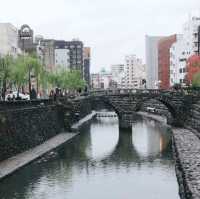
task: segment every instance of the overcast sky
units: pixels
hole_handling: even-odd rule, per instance
[[[190,13],[200,14],[200,0],[5,0],[1,0],[0,22],[9,22],[18,27],[25,23],[30,25],[34,29],[35,35],[40,34],[47,38],[70,40],[73,38],[78,38],[83,41],[86,46],[90,46],[92,50],[92,71],[98,71],[101,67],[109,68],[111,64],[123,63],[125,54],[136,54],[138,57],[145,58],[145,35],[167,35],[181,32],[182,25],[187,19]]]

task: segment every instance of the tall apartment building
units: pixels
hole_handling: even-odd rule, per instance
[[[146,75],[145,66],[142,62],[142,59],[137,58],[136,55],[129,55],[125,57],[125,58],[124,77],[122,81],[122,87],[125,88],[132,89],[130,88],[138,89],[143,88],[143,80],[146,79]]]
[[[62,65],[67,69],[74,69],[81,70],[81,71],[83,75],[83,43],[80,41],[67,41],[59,40],[47,39],[43,39],[38,42],[37,48],[37,52],[38,54],[41,58],[41,60],[49,71],[53,71],[56,70],[57,66]]]
[[[145,40],[145,46],[146,62],[146,66],[147,84],[147,88],[149,89],[153,89],[157,88],[158,80],[159,82],[158,75],[158,43],[161,38],[164,38],[161,36],[150,36],[146,35]]]
[[[55,41],[51,39],[43,39],[39,41],[37,47],[37,53],[40,58],[41,62],[43,63],[47,70],[47,71],[51,72],[55,70],[56,69],[55,66],[55,50],[54,43]]]
[[[70,53],[68,49],[61,49],[57,48],[53,51],[55,51],[55,65],[56,69],[60,70],[64,69],[65,70],[69,70],[70,68]]]
[[[176,42],[171,46],[170,51],[170,85],[172,86],[177,83],[183,84],[183,86],[186,82],[187,70],[186,71],[187,61],[190,56],[199,54],[200,50],[200,17],[191,17],[183,26],[183,34],[178,37]]]
[[[55,40],[54,46],[55,44],[55,49],[67,49],[69,50],[70,62],[70,69],[74,69],[78,70],[83,71],[83,42],[81,41],[75,40],[69,41]]]
[[[89,47],[84,47],[83,50],[83,77],[89,87],[90,87],[90,72],[91,56],[91,48]]]
[[[165,37],[159,40],[158,45],[158,79],[160,83],[159,84],[159,88],[162,89],[169,89],[170,85],[170,49],[172,45],[172,44],[176,42],[176,35],[172,35],[172,36]]]
[[[112,65],[111,68],[111,72],[113,83],[115,83],[117,87],[117,88],[121,88],[122,86],[122,80],[124,76],[124,65],[122,64],[114,64],[116,65]]]
[[[17,28],[12,25],[13,24],[7,23],[0,23],[0,56],[10,55],[15,56],[17,55],[19,51],[18,46],[18,37]]]

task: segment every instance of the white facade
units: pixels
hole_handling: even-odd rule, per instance
[[[142,62],[142,59],[137,58],[136,55],[129,55],[125,57],[125,64],[124,77],[122,83],[123,88],[131,89],[131,88],[135,89],[139,89],[143,88],[142,80],[145,79],[146,79],[146,75],[145,66]]]
[[[146,59],[146,66],[147,84],[147,88],[149,89],[153,89],[157,88],[157,84],[159,80],[158,79],[158,44],[159,40],[163,38],[162,36],[150,36],[146,35],[145,39],[145,43]]]
[[[12,24],[8,23],[0,23],[0,56],[10,55],[15,56],[17,55],[19,50],[18,47],[18,33],[17,28],[15,28]]]
[[[112,65],[111,68],[112,80],[116,83],[118,88],[121,88],[122,86],[122,79],[124,76],[124,65],[122,64],[115,64],[117,65]]]
[[[67,49],[55,49],[55,66],[60,68],[61,69],[70,69],[70,61],[69,50]]]
[[[177,40],[172,46],[170,49],[170,85],[172,86],[177,83],[185,84],[184,83],[185,77],[187,73],[186,69],[187,59],[191,56],[197,53],[198,49],[198,28],[200,25],[200,17],[192,17],[192,18],[188,20],[188,22],[183,25],[183,33],[182,35],[178,35]]]
[[[93,89],[106,89],[110,88],[112,80],[112,74],[108,72],[107,72],[103,69],[102,71],[96,74],[91,74],[91,84]]]

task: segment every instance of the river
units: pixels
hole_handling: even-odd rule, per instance
[[[79,135],[69,143],[67,143],[59,148],[20,170],[11,176],[0,182],[0,198],[3,199],[134,199],[178,199],[178,187],[174,167],[174,163],[172,155],[171,132],[168,128],[152,120],[139,120],[134,122],[130,131],[119,130],[118,122],[117,118],[104,118],[95,118],[81,129],[81,134]]]

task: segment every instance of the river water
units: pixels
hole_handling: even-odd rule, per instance
[[[119,130],[118,122],[117,118],[97,118],[90,123],[84,126],[81,130],[81,134],[69,143],[50,153],[17,172],[13,175],[0,182],[0,199],[134,199],[178,199],[178,187],[174,169],[174,165],[171,146],[171,131],[166,127],[152,120],[139,120],[133,123],[132,130],[128,131]]]

